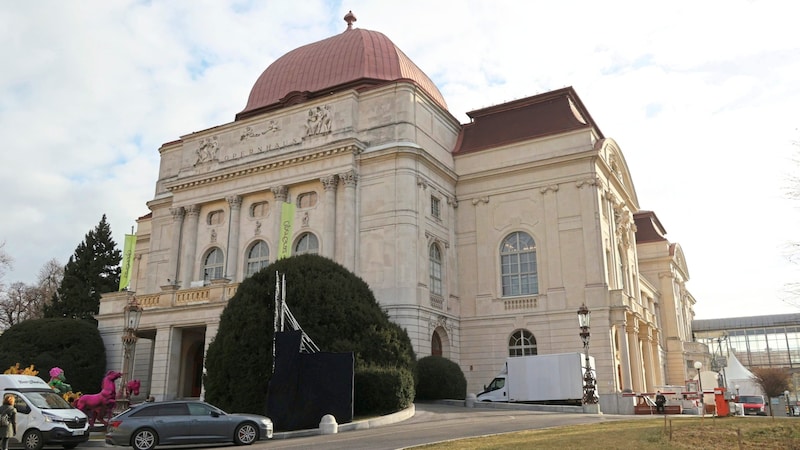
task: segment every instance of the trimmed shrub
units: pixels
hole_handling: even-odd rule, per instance
[[[366,283],[344,267],[322,256],[307,254],[279,260],[243,281],[221,315],[218,331],[207,352],[205,384],[207,400],[225,410],[263,414],[265,410],[267,389],[272,372],[272,357],[275,299],[276,272],[286,276],[286,302],[299,324],[321,350],[329,352],[354,352],[355,369],[371,366],[402,368],[413,372],[415,357],[407,332],[389,320],[388,315],[380,306]],[[357,396],[361,387],[356,383],[355,388]]]
[[[456,399],[461,400],[465,399],[467,383],[464,375],[459,365],[449,359],[439,356],[427,356],[418,361],[416,367],[416,400]]]
[[[354,415],[359,416],[389,413],[401,410],[411,405],[414,395],[414,383],[412,373],[408,369],[385,367],[367,367],[355,371],[354,378],[354,383],[357,388],[354,397]]]
[[[18,363],[23,368],[33,364],[35,369],[39,371],[39,377],[46,381],[50,379],[49,372],[52,367],[59,367],[64,370],[66,382],[72,386],[73,392],[81,392],[87,394],[99,392],[106,370],[106,357],[104,344],[95,324],[86,320],[58,318],[28,320],[14,325],[0,335],[0,373]]]

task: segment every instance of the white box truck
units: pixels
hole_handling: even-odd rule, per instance
[[[558,354],[524,356],[507,358],[504,369],[477,395],[477,401],[496,402],[520,402],[550,404],[568,404],[581,405],[583,396],[585,355],[580,353],[564,353]],[[590,368],[595,369],[594,357],[589,356]]]
[[[15,447],[20,443],[27,450],[39,450],[46,445],[59,445],[66,449],[71,449],[89,440],[90,434],[87,417],[83,412],[73,407],[50,387],[44,380],[36,376],[9,374],[0,374],[0,399],[10,394],[15,396],[17,432],[12,442]]]

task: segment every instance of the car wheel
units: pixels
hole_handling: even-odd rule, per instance
[[[148,428],[137,430],[132,436],[131,439],[131,446],[136,450],[150,450],[154,448],[158,443],[158,437],[155,431]]]
[[[236,429],[234,439],[234,443],[237,445],[250,445],[258,439],[259,435],[259,431],[257,427],[251,422],[246,422],[239,425]]]
[[[23,439],[23,445],[26,450],[41,450],[43,447],[43,442],[42,435],[40,431],[35,429],[31,429],[24,434]]]

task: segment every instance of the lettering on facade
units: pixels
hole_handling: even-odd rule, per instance
[[[236,151],[226,155],[222,158],[225,162],[239,159],[281,149],[301,144],[302,140],[299,138],[293,138],[291,139],[273,143],[264,143],[266,144],[252,146],[242,151]]]

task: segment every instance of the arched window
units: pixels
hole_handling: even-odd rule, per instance
[[[432,336],[431,343],[431,356],[442,356],[442,341],[437,331],[434,331]]]
[[[442,258],[440,248],[435,244],[431,244],[429,252],[429,265],[430,287],[430,293],[436,295],[442,295]]]
[[[500,247],[500,256],[502,279],[502,296],[509,296],[538,294],[538,278],[535,242],[531,236],[523,232],[514,232],[505,238]]]
[[[247,265],[246,276],[250,277],[261,269],[269,265],[269,249],[265,241],[259,240],[250,247],[247,256]]]
[[[297,241],[295,245],[294,251],[294,255],[300,255],[308,253],[313,254],[319,254],[319,245],[317,237],[311,233],[303,233]]]
[[[511,357],[535,355],[537,354],[537,347],[536,340],[532,333],[524,329],[519,329],[514,331],[509,339],[509,356]]]
[[[221,278],[223,277],[224,256],[221,249],[215,247],[208,252],[204,260],[203,269],[203,280],[208,281]]]

